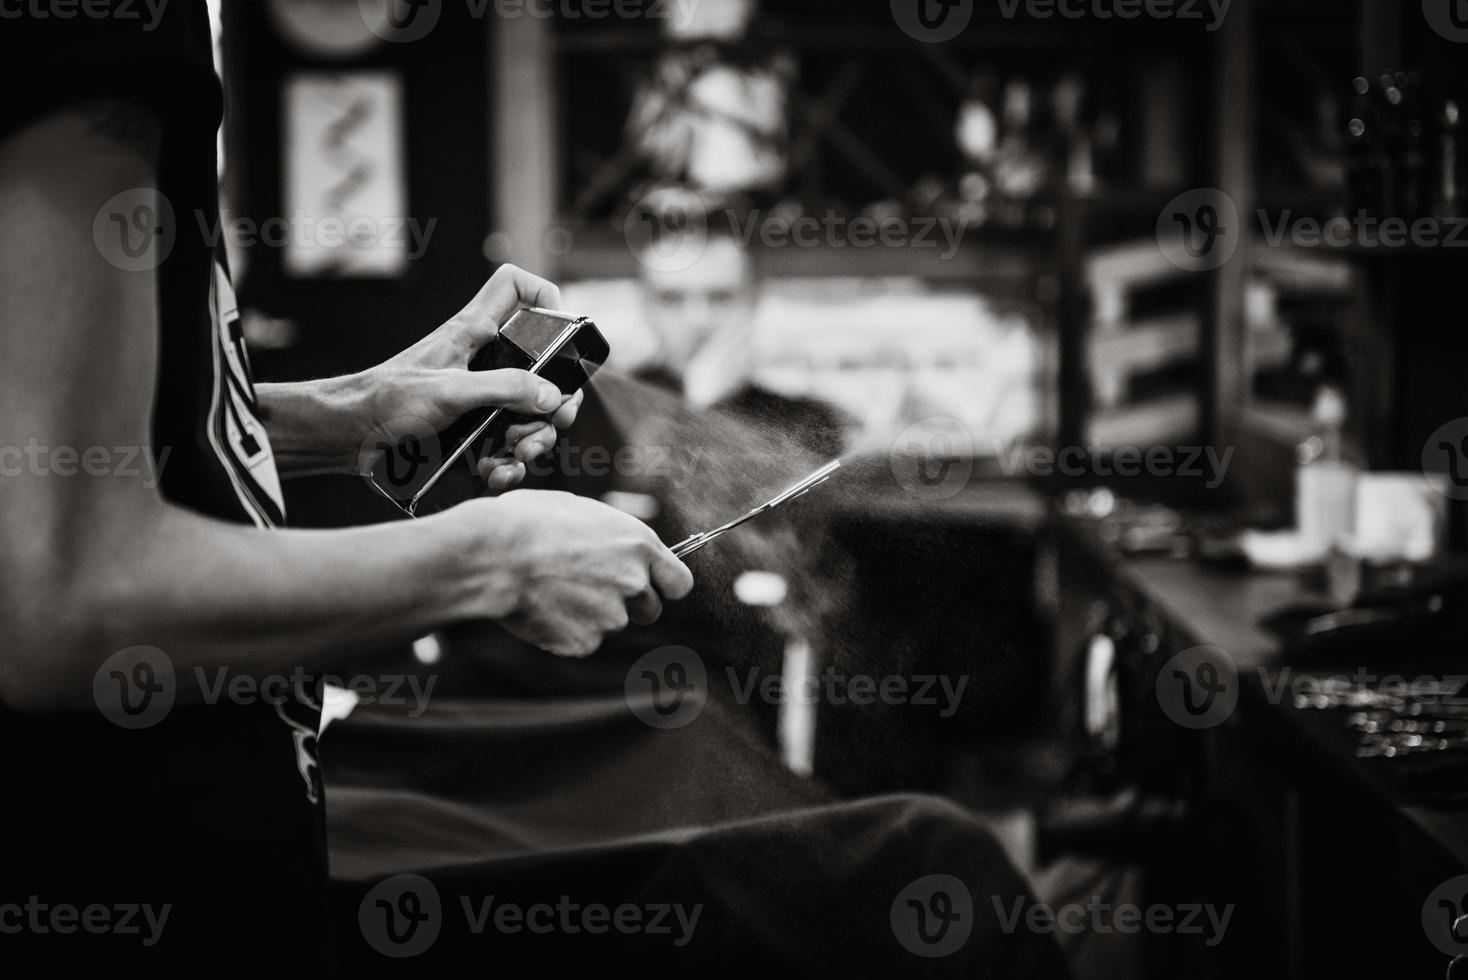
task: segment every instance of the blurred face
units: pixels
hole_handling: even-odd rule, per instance
[[[698,352],[714,338],[753,329],[755,291],[750,261],[738,244],[726,239],[716,238],[709,241],[702,255],[690,268],[674,272],[646,269],[643,280],[646,320],[661,344],[666,366],[677,374],[683,372]]]

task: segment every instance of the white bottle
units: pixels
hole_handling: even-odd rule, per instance
[[[1299,446],[1296,499],[1297,523],[1302,543],[1311,560],[1322,560],[1334,545],[1354,534],[1356,493],[1360,469],[1346,458],[1343,449],[1343,431],[1347,411],[1343,394],[1336,388],[1326,384],[1319,390],[1312,412],[1318,432]]]

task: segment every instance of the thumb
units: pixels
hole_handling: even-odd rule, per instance
[[[562,403],[563,397],[557,386],[526,371],[515,369],[505,369],[489,371],[456,370],[440,371],[438,398],[450,409],[460,415],[476,409],[497,407],[532,416],[543,415],[553,411]]]

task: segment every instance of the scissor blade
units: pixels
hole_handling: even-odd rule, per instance
[[[829,463],[796,484],[787,489],[767,503],[764,507],[772,508],[780,506],[808,492],[829,479],[841,466],[841,462],[837,460]]]
[[[830,463],[768,501],[754,508],[745,514],[709,531],[693,535],[671,549],[677,558],[692,554],[720,536],[806,493],[827,481],[841,465],[839,460]]]

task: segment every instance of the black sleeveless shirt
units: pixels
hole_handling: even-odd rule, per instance
[[[296,685],[291,696],[186,706],[172,703],[171,667],[191,660],[187,650],[150,649],[144,634],[126,651],[101,651],[93,691],[98,710],[66,715],[30,716],[0,704],[0,950],[35,952],[50,966],[81,960],[215,974],[327,975],[331,970],[322,789],[316,746],[320,714],[318,692]],[[127,187],[99,206],[91,234],[103,259],[136,274],[155,274],[160,302],[158,381],[153,420],[153,472],[169,501],[216,519],[270,529],[284,521],[284,506],[271,449],[258,415],[235,299],[217,234],[217,134],[224,110],[204,0],[85,0],[76,4],[15,5],[0,14],[0,144],[47,115],[79,102],[120,97],[149,107],[161,124],[161,153],[156,193]]]

